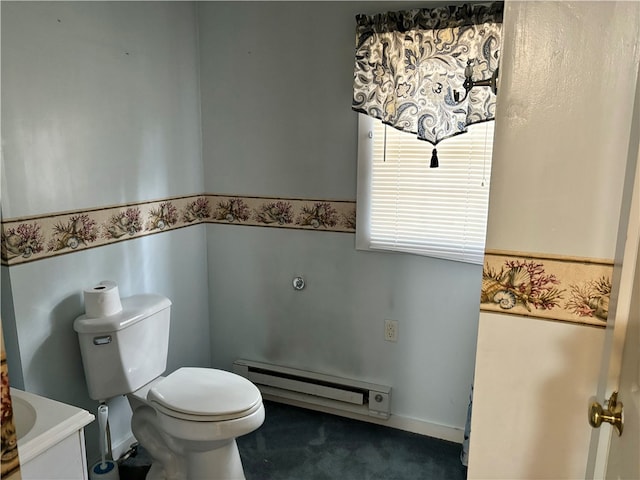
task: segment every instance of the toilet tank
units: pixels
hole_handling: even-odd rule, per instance
[[[122,311],[117,314],[100,318],[87,318],[85,314],[74,320],[74,329],[78,334],[83,364],[90,397],[95,400],[103,401],[116,396],[133,392],[162,374],[166,368],[168,348],[171,302],[168,298],[154,294],[141,294],[121,299]]]

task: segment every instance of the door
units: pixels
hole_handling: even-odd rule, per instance
[[[625,420],[623,436],[612,435],[601,431],[601,436],[606,436],[610,442],[608,452],[604,451],[602,457],[606,459],[606,474],[603,478],[612,479],[640,479],[640,459],[638,455],[640,448],[640,375],[639,367],[640,359],[640,255],[638,255],[636,265],[634,287],[631,309],[624,350],[619,388],[621,398],[624,398],[624,416]],[[603,467],[605,462],[601,461]],[[604,453],[608,453],[605,458]]]
[[[640,189],[640,72],[637,81],[632,133],[623,199],[623,207],[618,235],[614,273],[614,283],[617,287],[617,293],[612,291],[612,300],[616,298],[610,310],[610,320],[604,346],[597,396],[597,400],[601,403],[615,391],[619,392],[618,399],[623,405],[624,422],[621,436],[608,424],[592,431],[587,468],[587,479],[640,479],[640,399]]]

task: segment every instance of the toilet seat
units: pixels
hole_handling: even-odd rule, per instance
[[[152,386],[147,393],[147,399],[157,411],[169,416],[185,420],[200,422],[216,422],[241,418],[251,414],[260,409],[262,402],[261,394],[257,387],[245,378],[227,371],[207,368],[184,367],[177,370]]]

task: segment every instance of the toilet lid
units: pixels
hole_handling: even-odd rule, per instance
[[[212,417],[237,418],[256,408],[261,402],[261,395],[257,387],[244,377],[222,370],[191,367],[184,367],[177,370],[152,387],[147,394],[147,399],[169,415],[174,412],[181,418],[186,416],[205,417]]]

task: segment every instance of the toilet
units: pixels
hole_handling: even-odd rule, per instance
[[[126,395],[132,408],[132,430],[137,440],[151,455],[153,462],[146,478],[150,480],[240,480],[245,478],[235,439],[259,428],[263,423],[265,414],[260,392],[256,386],[245,378],[227,371],[209,368],[183,367],[166,376],[162,376],[166,368],[168,347],[171,301],[165,297],[153,294],[141,294],[122,299],[122,311],[116,314],[99,318],[78,317],[74,322],[74,329],[78,334],[85,375],[90,398],[102,402],[119,395]]]

